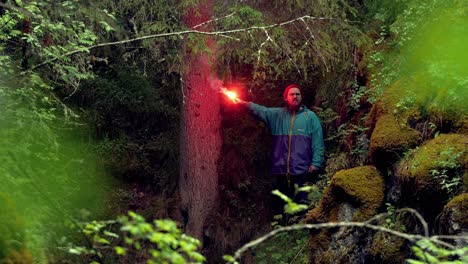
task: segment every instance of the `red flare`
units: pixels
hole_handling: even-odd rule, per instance
[[[227,90],[226,88],[222,88],[221,92],[227,96],[232,102],[236,102],[237,99],[238,101],[238,96],[236,92]]]

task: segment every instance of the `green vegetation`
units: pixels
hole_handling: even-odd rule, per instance
[[[460,264],[468,262],[468,247],[463,247],[456,249],[446,249],[438,246],[429,240],[424,240],[424,239],[417,242],[415,246],[411,247],[417,259],[408,259],[407,262],[411,264],[422,264],[427,263],[431,264],[435,263]]]
[[[309,259],[309,253],[308,255],[307,245],[309,237],[309,232],[305,231],[298,231],[294,232],[281,233],[257,247],[253,252],[254,258],[253,256],[254,263],[264,264],[271,263],[279,263],[283,264],[290,263],[307,263]]]
[[[92,242],[91,247],[81,246],[73,246],[68,248],[69,253],[83,256],[89,258],[90,263],[96,264],[101,263],[116,263],[131,262],[136,259],[149,264],[164,263],[172,263],[176,264],[191,263],[202,263],[205,259],[201,254],[197,252],[200,246],[200,241],[184,234],[177,226],[175,222],[171,220],[155,220],[151,223],[147,222],[142,216],[130,211],[127,216],[120,216],[117,220],[103,221],[93,221],[80,225],[82,232],[88,236]]]

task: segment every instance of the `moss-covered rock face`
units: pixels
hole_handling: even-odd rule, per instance
[[[417,145],[421,140],[421,134],[417,131],[409,127],[405,123],[401,123],[393,114],[386,114],[378,119],[370,140],[370,155],[375,164],[379,166],[385,166],[393,163],[397,161],[399,156],[405,151]]]
[[[377,213],[377,209],[381,206],[384,196],[384,182],[383,177],[375,167],[371,166],[363,166],[337,172],[332,178],[330,186],[325,191],[319,206],[309,212],[305,220],[308,223],[318,223],[342,221],[364,221],[370,218]],[[350,256],[361,258],[365,255],[362,251],[366,248],[369,241],[365,237],[367,234],[366,230],[360,230],[348,229],[344,232],[335,232],[328,230],[317,231],[312,233],[309,243],[311,248],[313,263],[355,263],[356,259],[350,259]]]
[[[363,221],[373,216],[381,205],[384,197],[384,181],[382,176],[374,166],[363,166],[337,172],[332,178],[330,186],[325,191],[319,206],[309,212],[305,220],[306,222],[313,223],[335,221]],[[343,219],[339,216],[340,206],[344,203],[349,203],[356,209],[351,219]]]
[[[396,175],[402,184],[408,184],[412,185],[412,189],[417,192],[451,192],[463,185],[463,173],[468,166],[468,136],[461,134],[443,134],[436,138],[428,141],[413,152],[413,154],[401,161],[397,168]],[[455,180],[458,181],[458,185],[448,185]]]
[[[342,191],[347,196],[343,199],[349,199],[352,204],[356,202],[358,209],[354,215],[352,221],[363,221],[373,216],[383,200],[384,196],[384,182],[382,177],[375,167],[371,166],[364,166],[336,172],[332,179],[331,185],[333,189]]]
[[[468,193],[464,193],[457,196],[447,203],[442,212],[440,216],[439,224],[440,228],[439,233],[451,235],[463,235],[468,233]]]

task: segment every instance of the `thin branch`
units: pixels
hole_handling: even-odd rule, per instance
[[[105,43],[95,45],[68,52],[64,54],[59,57],[52,58],[41,63],[31,68],[29,71],[35,70],[43,66],[58,60],[59,58],[66,57],[79,53],[85,52],[89,52],[90,50],[102,47],[118,45],[149,39],[166,37],[173,36],[182,36],[190,34],[197,34],[202,35],[217,36],[260,30],[266,31],[268,29],[279,27],[299,21],[305,18],[315,20],[339,20],[334,18],[314,17],[306,15],[298,18],[280,23],[267,25],[268,26],[253,26],[245,28],[228,30],[222,31],[212,31],[212,32],[196,30],[193,29],[175,32],[162,33],[144,36],[125,40]],[[347,21],[346,19],[341,21]]]
[[[425,220],[420,213],[415,210],[411,208],[400,208],[402,209],[398,209],[394,212],[408,212],[415,215],[416,216],[423,227],[424,232],[424,236],[429,237],[429,230],[427,222]],[[378,220],[391,214],[387,212],[386,213],[382,213],[377,215],[366,221],[366,223],[370,223],[376,220]]]
[[[397,231],[383,227],[375,225],[368,224],[367,222],[329,222],[331,223],[308,224],[301,224],[283,227],[272,231],[266,234],[261,237],[250,242],[246,244],[240,248],[234,253],[234,258],[239,261],[243,253],[252,248],[273,237],[279,233],[285,232],[302,230],[311,229],[328,229],[340,227],[358,227],[370,229],[375,231],[379,231],[388,233],[395,236],[399,237],[414,243],[419,240],[424,239],[428,239],[434,243],[451,249],[455,249],[455,247],[448,243],[441,241],[435,237],[426,237],[421,235],[415,234],[409,234]]]
[[[227,35],[221,34],[217,36],[222,37],[230,39],[237,41],[241,41],[240,40],[239,38],[232,37]]]
[[[458,236],[454,235],[436,235],[431,237],[438,239],[442,239],[459,240],[464,240],[468,241],[468,235],[462,235]]]
[[[262,48],[268,41],[272,40],[269,35],[267,30],[264,30],[264,32],[266,36],[265,42],[264,40],[260,45],[257,54],[258,52],[257,59],[257,63],[255,68],[258,68],[258,66],[260,62],[261,52]]]
[[[321,59],[325,66],[327,71],[329,70],[328,66],[325,59],[323,55],[318,48],[317,48],[313,45],[311,45],[313,49],[317,52],[318,55]],[[316,39],[312,31],[309,26],[305,20],[306,19],[300,19],[303,23],[305,26],[307,30],[310,34],[312,40],[315,41]],[[307,44],[309,43],[309,39],[308,38],[305,44]]]

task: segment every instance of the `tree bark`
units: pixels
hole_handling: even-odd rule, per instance
[[[179,188],[182,210],[186,224],[186,231],[189,235],[199,238],[203,243],[203,228],[207,216],[216,204],[218,196],[218,164],[221,148],[221,126],[219,94],[216,87],[212,87],[212,82],[215,78],[214,61],[214,42],[210,39],[202,37],[205,44],[211,52],[193,52],[193,43],[185,42],[183,62],[184,66],[182,88],[182,107],[180,153],[180,167]],[[192,27],[211,19],[212,0],[203,0],[197,5],[197,10],[192,9],[184,16],[183,20],[187,26]]]

